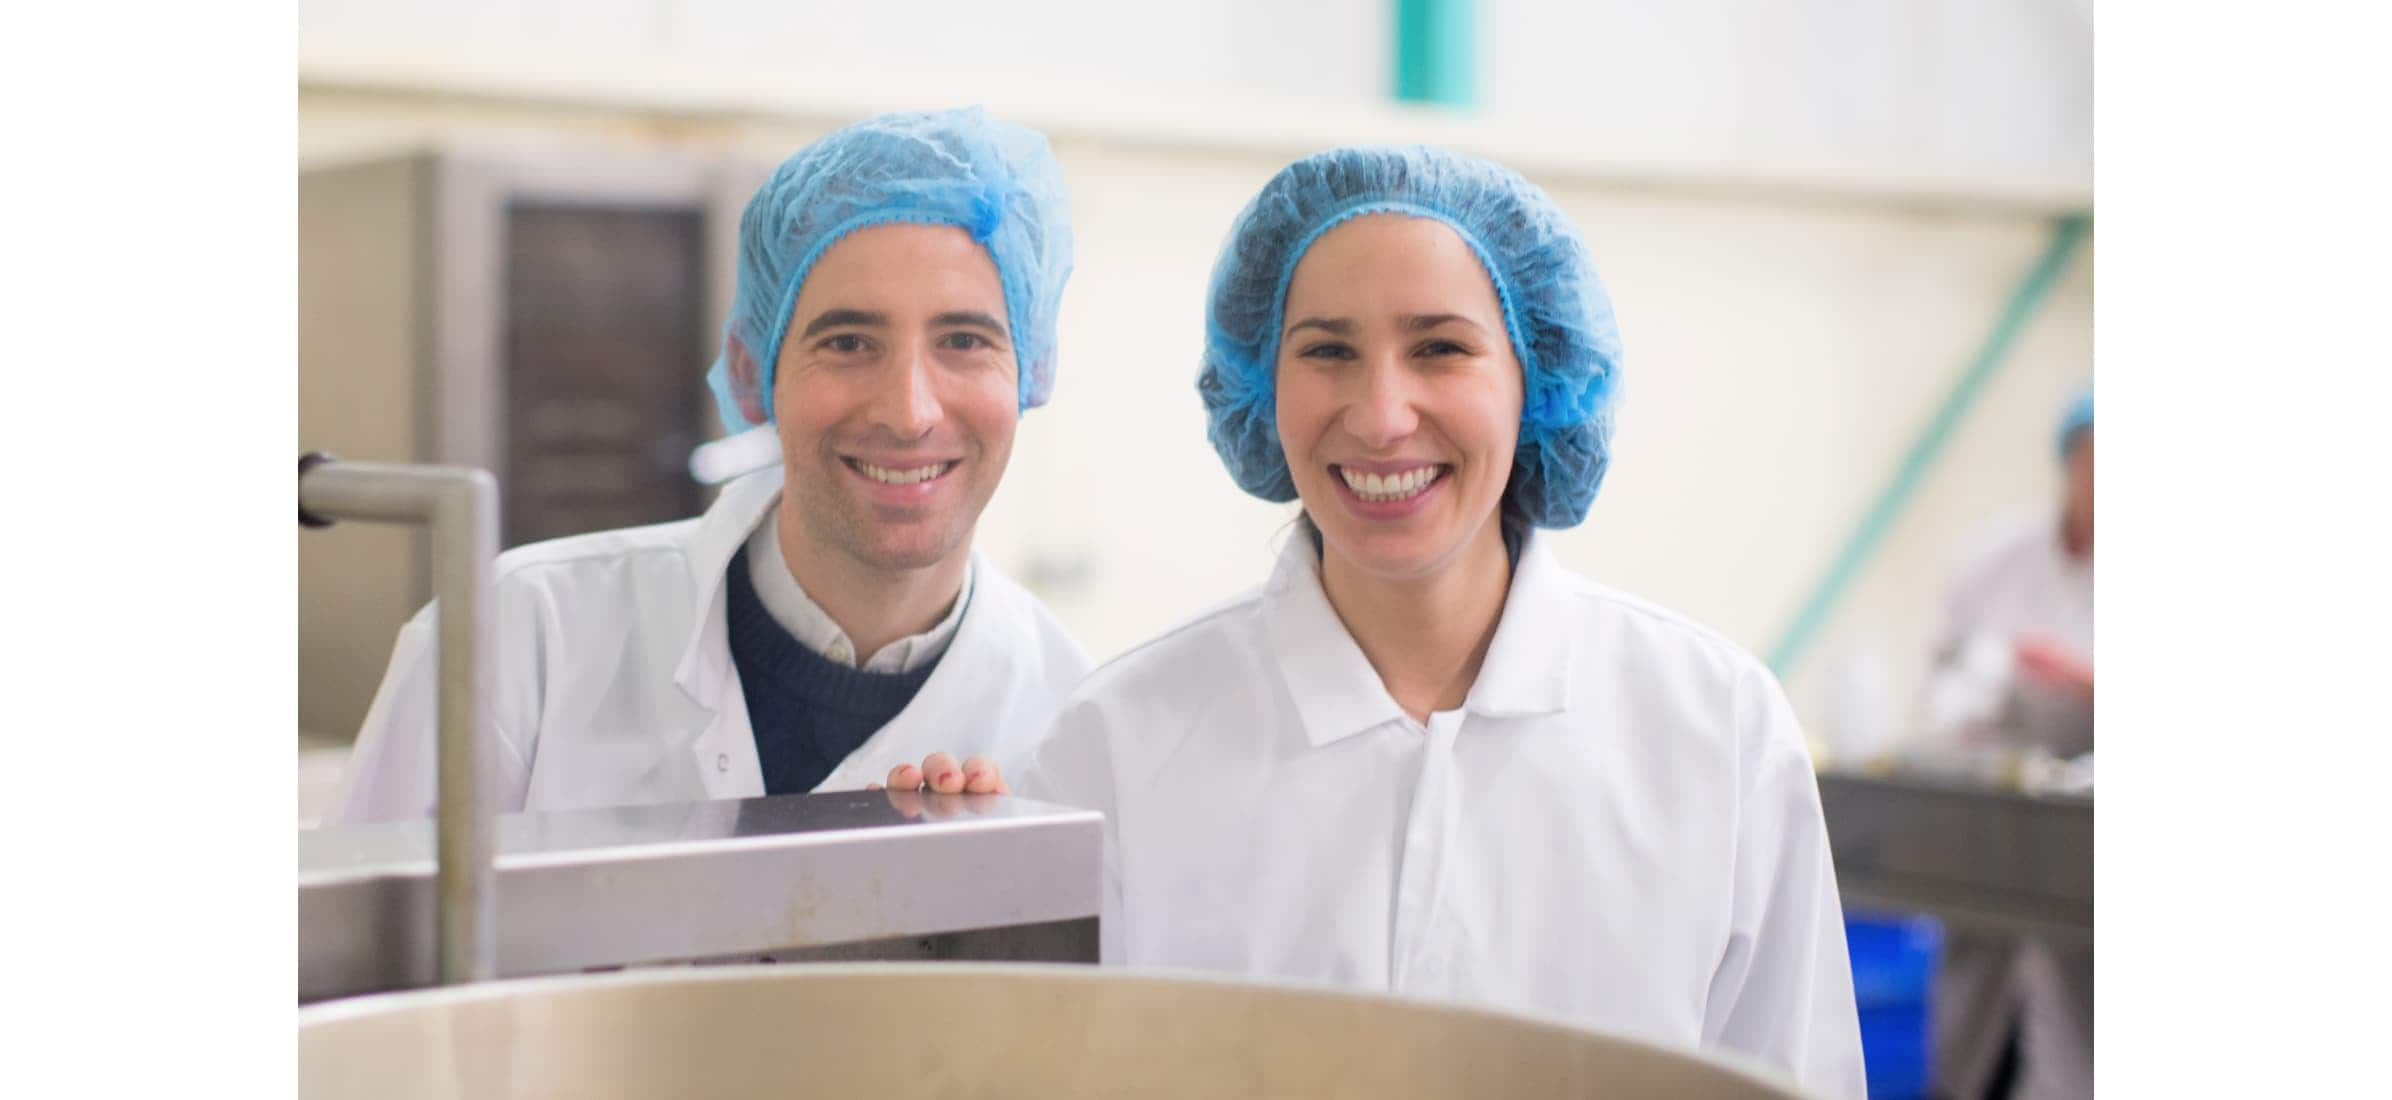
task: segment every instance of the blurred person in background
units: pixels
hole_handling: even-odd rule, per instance
[[[499,557],[494,588],[496,793],[505,812],[689,801],[863,786],[893,765],[937,748],[964,750],[938,767],[941,789],[988,788],[1007,736],[1035,737],[1089,661],[1036,598],[972,551],[972,531],[1007,466],[1020,413],[1048,401],[1056,368],[1058,303],[1072,264],[1072,242],[1060,169],[1040,134],[966,110],[877,116],[827,136],[788,158],[752,198],[741,217],[737,291],[710,381],[726,426],[778,436],[779,462],[733,481],[698,519],[588,534],[513,549]],[[435,804],[435,608],[427,607],[402,629],[328,821],[343,823],[429,816]]]
[[[1443,1000],[1545,1016],[1680,1048],[1727,1050],[1782,1070],[1819,1095],[1862,1096],[1862,1056],[1840,907],[1815,780],[1795,717],[1767,667],[1701,625],[1562,570],[1539,531],[1581,523],[1607,469],[1620,346],[1610,302],[1578,233],[1543,191],[1502,166],[1422,147],[1334,149],[1282,169],[1236,220],[1213,276],[1200,387],[1214,445],[1240,488],[1270,501],[1301,501],[1299,524],[1265,586],[1107,663],[1073,694],[1019,782],[1023,794],[1107,813],[1104,957],[1110,964],[1199,970]],[[919,767],[889,777],[900,791],[922,782]]]
[[[2061,784],[2089,787],[2094,739],[2094,401],[2089,389],[2065,410],[2056,440],[2066,478],[2058,514],[2015,527],[1972,560],[1953,584],[1927,697],[1928,742],[1922,754],[1952,757],[1928,766],[1974,767],[1981,776],[1999,775],[2048,785],[2054,759],[2072,762],[2058,772]],[[2075,1098],[2093,1095],[2093,951],[2091,945],[1951,928],[1936,998],[1939,1077],[1953,1097]]]
[[[1960,570],[1948,595],[1926,699],[1926,730],[1930,751],[2033,753],[2069,761],[2094,752],[2094,401],[2089,389],[2066,408],[2057,438],[2065,478],[2062,499],[2055,513],[2015,526],[1991,541]]]

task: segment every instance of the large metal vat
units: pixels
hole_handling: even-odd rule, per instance
[[[1798,1095],[1760,1073],[1598,1034],[1509,1016],[1375,997],[1296,990],[1205,978],[1132,975],[1086,967],[991,964],[811,965],[679,969],[481,984],[326,1003],[299,1013],[299,1083],[304,1098],[872,1097],[878,1100],[945,1098],[1290,1097],[1449,1098],[1568,1097],[1787,1100]]]

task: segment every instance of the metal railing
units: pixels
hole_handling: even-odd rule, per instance
[[[494,870],[495,825],[481,756],[495,732],[489,717],[493,615],[489,602],[499,538],[498,488],[490,472],[474,468],[345,462],[316,451],[299,458],[298,519],[304,527],[326,527],[338,518],[429,526],[437,623],[438,669],[437,951],[439,980],[444,984],[489,980],[497,975]]]

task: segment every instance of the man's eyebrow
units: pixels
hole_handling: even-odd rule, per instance
[[[934,316],[930,323],[935,327],[952,327],[956,326],[981,328],[999,337],[1007,336],[1007,330],[1003,322],[984,312],[966,310],[944,312]]]
[[[1299,320],[1289,326],[1283,338],[1306,328],[1316,328],[1338,336],[1350,336],[1355,330],[1355,324],[1351,319],[1308,317]]]
[[[1484,328],[1468,317],[1452,313],[1409,315],[1402,318],[1403,327],[1409,331],[1423,331],[1435,328],[1448,323],[1458,322],[1483,332]]]
[[[887,314],[856,309],[834,308],[825,311],[809,322],[800,334],[799,339],[803,340],[829,328],[840,327],[886,327],[888,323]]]

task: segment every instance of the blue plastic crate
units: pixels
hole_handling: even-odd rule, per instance
[[[1933,981],[1941,959],[1943,935],[1940,923],[1932,918],[1912,915],[1848,914],[1846,927],[1869,1091],[1872,1100],[1891,1100],[1929,1096],[1933,1080]]]

